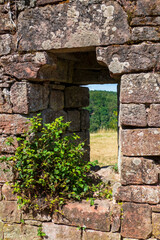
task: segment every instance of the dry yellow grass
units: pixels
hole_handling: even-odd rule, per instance
[[[118,162],[118,151],[117,136],[117,132],[113,130],[101,130],[96,133],[91,133],[90,136],[90,151],[91,161],[98,160],[98,161],[101,167],[102,166],[113,165]]]

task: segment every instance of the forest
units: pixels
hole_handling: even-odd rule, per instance
[[[91,90],[90,93],[90,104],[86,109],[89,111],[90,115],[90,132],[95,132],[100,129],[117,129],[117,113],[118,109],[117,102],[117,94],[116,92],[100,91]]]

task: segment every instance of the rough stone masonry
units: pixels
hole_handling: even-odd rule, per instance
[[[114,191],[115,204],[107,200],[97,200],[96,205],[91,207],[85,201],[81,203],[70,203],[62,209],[64,215],[61,219],[44,211],[40,214],[29,213],[25,214],[18,210],[15,196],[12,195],[12,191],[5,182],[12,179],[12,174],[0,171],[0,239],[7,240],[23,240],[40,239],[37,235],[38,227],[41,223],[46,234],[45,240],[115,240],[160,239],[160,183],[159,179],[160,167],[160,0],[46,0],[0,0],[0,149],[1,155],[13,155],[17,145],[16,136],[22,134],[26,127],[27,118],[41,112],[44,122],[50,122],[59,116],[64,116],[64,120],[72,122],[69,132],[77,132],[85,142],[88,153],[85,158],[89,160],[89,113],[82,108],[89,104],[89,96],[88,89],[80,86],[90,83],[119,83],[119,163],[121,175],[121,182]],[[15,139],[14,146],[6,146],[5,141],[9,135]],[[78,227],[85,227],[85,230],[78,230]],[[6,168],[5,163],[1,168]],[[23,225],[21,219],[25,220]]]

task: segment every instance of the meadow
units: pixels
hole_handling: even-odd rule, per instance
[[[90,133],[90,155],[91,161],[98,160],[100,166],[102,166],[115,165],[118,161],[118,148],[117,135],[117,131],[112,129],[107,130],[101,129],[103,130],[98,130],[98,131],[94,133]]]

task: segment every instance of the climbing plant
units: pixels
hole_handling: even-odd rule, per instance
[[[13,168],[14,176],[12,185],[14,194],[17,194],[18,202],[21,207],[27,207],[35,209],[41,209],[46,208],[55,209],[66,202],[67,199],[81,200],[83,198],[91,197],[101,184],[97,185],[94,184],[90,173],[91,167],[97,163],[88,162],[83,159],[84,151],[84,142],[78,144],[77,141],[80,137],[75,134],[67,134],[66,131],[70,123],[64,123],[62,117],[58,118],[53,122],[48,124],[42,124],[42,119],[38,116],[30,119],[30,126],[28,131],[18,138],[19,145],[14,156],[1,158],[1,162],[6,162],[8,166]],[[12,144],[12,138],[8,139],[8,144]]]

